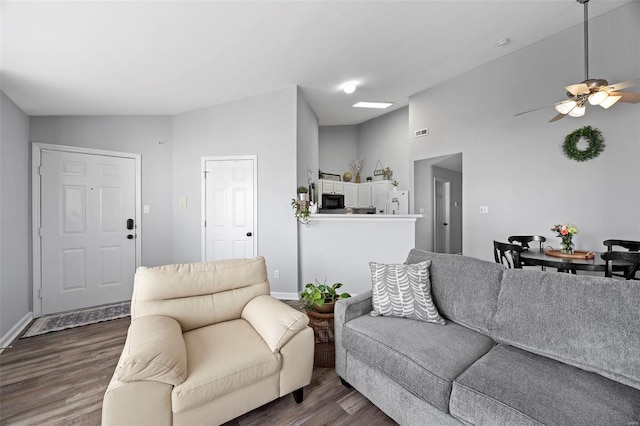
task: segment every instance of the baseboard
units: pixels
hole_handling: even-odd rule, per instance
[[[0,341],[0,354],[4,349],[4,348],[8,347],[15,338],[17,338],[33,319],[33,313],[29,312],[4,335]]]
[[[271,292],[271,295],[275,298],[282,300],[298,300],[299,298],[298,294],[296,293],[276,292]]]

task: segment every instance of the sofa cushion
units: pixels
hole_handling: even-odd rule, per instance
[[[208,402],[221,396],[278,373],[280,369],[281,359],[279,354],[274,354],[256,331],[244,319],[239,319],[220,323],[183,333],[187,351],[188,379],[183,383],[175,387],[172,394],[172,406],[175,413],[182,412]]]
[[[414,264],[382,264],[374,262],[369,263],[371,271],[372,283],[372,300],[373,310],[371,314],[375,316],[391,316],[402,317],[441,324],[445,324],[432,300],[430,288],[429,272],[430,260]]]
[[[614,280],[609,278],[525,270],[507,270],[504,274],[495,320],[496,326],[493,336],[498,341],[587,370],[640,389],[640,282]]]
[[[453,380],[493,346],[494,342],[488,337],[454,323],[449,323],[444,327],[436,324],[391,317],[375,317],[364,315],[346,323],[342,331],[342,344],[347,350],[355,353],[361,358],[392,378],[409,391],[444,412],[448,412],[449,398]]]
[[[469,424],[568,425],[635,425],[640,418],[640,391],[586,371],[506,345],[501,344],[495,347],[454,381],[449,410],[453,416]]]
[[[433,261],[430,268],[431,294],[439,312],[442,316],[481,333],[488,334],[493,325],[493,317],[495,313],[504,268],[498,264],[460,255],[432,253],[417,249],[411,249],[405,263],[411,264],[429,260]]]
[[[115,371],[116,378],[123,382],[130,382],[144,380],[151,380],[176,385],[183,383],[187,376],[187,357],[185,344],[180,326],[175,319],[163,316],[150,316],[139,318],[132,322],[128,330],[126,343]]]

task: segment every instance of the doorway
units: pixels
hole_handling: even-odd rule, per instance
[[[427,251],[457,254],[462,254],[462,230],[463,226],[462,203],[462,184],[463,178],[462,153],[448,155],[414,161],[414,211],[425,215],[416,221],[416,247]]]
[[[243,156],[241,157],[207,157],[202,159],[203,235],[202,257],[204,261],[238,258],[251,258],[257,256],[257,156]]]
[[[55,145],[34,144],[32,177],[33,207],[34,282],[33,287],[34,317],[43,315],[129,300],[132,294],[135,269],[140,265],[141,256],[139,227],[140,209],[140,155]]]

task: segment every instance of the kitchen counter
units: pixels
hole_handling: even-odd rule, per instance
[[[317,281],[329,284],[340,282],[344,284],[343,291],[355,295],[371,289],[371,277],[369,262],[390,263],[403,263],[409,250],[415,247],[415,224],[417,219],[424,215],[418,214],[394,215],[378,214],[313,214],[308,225],[299,224],[298,233],[300,253],[299,290],[307,283]]]

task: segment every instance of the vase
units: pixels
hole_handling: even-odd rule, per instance
[[[355,179],[355,183],[360,183],[361,181],[360,174],[358,173],[356,173]]]
[[[572,241],[572,237],[571,235],[567,235],[565,236],[561,236],[561,252],[564,254],[573,254],[574,252],[574,245]]]

